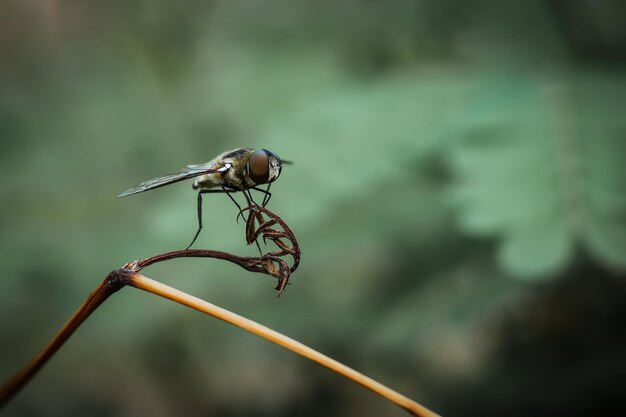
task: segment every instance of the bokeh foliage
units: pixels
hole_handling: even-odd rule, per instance
[[[613,389],[626,370],[622,355],[626,254],[626,118],[626,77],[619,2],[601,1],[589,12],[582,1],[565,8],[560,2],[354,2],[174,2],[162,0],[153,2],[9,2],[0,6],[0,71],[1,253],[4,278],[0,283],[1,378],[10,374],[42,345],[109,271],[129,260],[185,246],[195,230],[195,195],[184,183],[120,201],[113,196],[136,183],[239,146],[266,147],[295,162],[272,188],[271,209],[281,214],[300,238],[304,260],[285,296],[276,302],[270,281],[216,262],[183,260],[152,268],[146,273],[302,340],[448,415],[586,413],[608,404],[626,409]],[[404,415],[372,395],[251,336],[142,294],[125,289],[98,312],[7,410],[8,415]],[[226,198],[206,198],[205,226],[197,246],[245,253],[242,225],[234,222],[236,211]]]

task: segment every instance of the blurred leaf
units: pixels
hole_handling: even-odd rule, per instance
[[[501,237],[500,260],[506,269],[518,275],[528,277],[548,276],[571,262],[575,247],[581,245],[599,262],[609,267],[626,268],[626,199],[623,192],[626,181],[626,146],[622,136],[626,129],[626,120],[618,109],[626,107],[626,90],[619,78],[610,83],[591,74],[583,74],[563,82],[546,84],[540,80],[514,78],[495,81],[497,87],[477,94],[476,103],[469,111],[467,133],[462,133],[452,148],[448,159],[455,174],[455,180],[450,190],[451,201],[457,207],[460,224],[467,233],[478,235],[495,235]],[[584,87],[593,83],[594,89]]]

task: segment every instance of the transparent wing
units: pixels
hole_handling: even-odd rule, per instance
[[[222,166],[214,164],[203,164],[201,165],[188,165],[185,169],[180,172],[152,179],[141,183],[137,186],[127,190],[119,194],[118,197],[123,197],[139,193],[150,190],[198,176],[208,174],[227,171],[231,166],[231,164],[226,164]]]

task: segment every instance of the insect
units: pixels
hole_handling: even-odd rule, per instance
[[[283,164],[291,164],[287,161],[283,161],[274,153],[266,149],[239,148],[222,153],[207,163],[196,165],[188,165],[180,172],[156,178],[143,182],[137,186],[121,193],[117,197],[123,197],[147,191],[191,178],[196,178],[193,184],[194,189],[199,190],[197,198],[198,229],[187,249],[191,247],[196,240],[202,229],[202,195],[209,193],[226,193],[239,209],[241,214],[242,209],[230,193],[242,191],[249,205],[256,204],[252,198],[249,190],[255,190],[264,194],[262,207],[266,206],[272,196],[269,190],[271,185],[280,175]],[[258,186],[267,184],[267,188],[263,189]]]

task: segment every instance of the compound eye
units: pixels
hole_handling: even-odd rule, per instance
[[[256,151],[252,153],[248,162],[248,174],[249,176],[255,184],[264,184],[268,182],[269,178],[269,159],[268,155],[266,151],[261,149]]]

